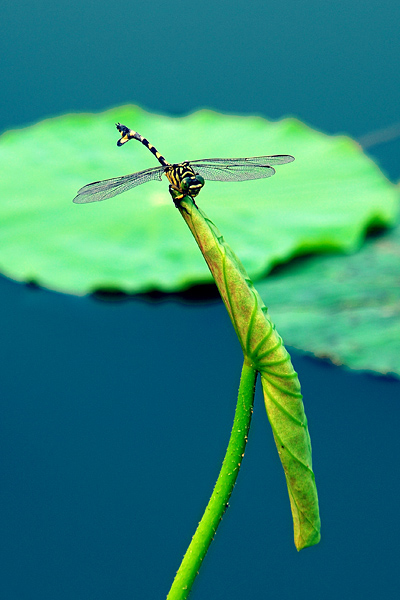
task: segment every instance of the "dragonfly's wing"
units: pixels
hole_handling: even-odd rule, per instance
[[[265,166],[286,164],[295,161],[294,157],[290,155],[274,155],[270,156],[249,157],[243,158],[211,158],[188,161],[191,164],[205,163],[219,165],[248,165],[250,164],[260,166]]]
[[[268,156],[244,158],[219,158],[188,161],[194,171],[204,177],[204,179],[214,181],[243,181],[264,178],[271,176],[276,172],[272,165],[277,165],[286,164],[293,161],[294,157],[287,155],[276,155],[274,156]]]
[[[91,183],[86,185],[80,189],[73,201],[75,203],[85,203],[102,201],[127,191],[132,188],[152,180],[162,180],[162,176],[164,172],[164,166],[147,169],[139,172],[115,178],[108,179]]]

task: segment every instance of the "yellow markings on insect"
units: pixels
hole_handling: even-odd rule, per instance
[[[122,145],[129,141],[132,138],[127,134],[124,135],[120,137],[122,138],[119,141],[119,145]]]

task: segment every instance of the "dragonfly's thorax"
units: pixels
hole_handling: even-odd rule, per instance
[[[194,170],[190,167],[189,163],[182,163],[178,164],[174,164],[170,165],[165,168],[165,173],[167,177],[171,184],[175,186],[180,188],[180,184],[184,178],[189,177],[196,177]]]
[[[195,172],[188,162],[182,162],[184,163],[168,165],[164,171],[166,176],[171,184],[172,188],[182,193],[182,197],[185,195],[189,195],[193,197],[197,196],[204,185],[204,178],[195,173]]]

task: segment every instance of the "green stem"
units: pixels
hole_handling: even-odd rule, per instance
[[[224,513],[235,484],[244,453],[253,410],[254,394],[257,372],[253,365],[245,358],[242,371],[233,426],[225,457],[214,490],[200,522],[180,566],[166,600],[183,600],[187,598],[200,568],[203,559],[213,538]]]

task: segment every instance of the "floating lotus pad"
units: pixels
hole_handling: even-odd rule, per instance
[[[279,332],[288,344],[326,358],[337,364],[344,364],[353,368],[400,375],[400,226],[377,239],[370,239],[357,254],[350,256],[328,256],[303,259],[285,267],[281,273],[272,276],[264,282],[258,282],[257,288],[268,305]]]
[[[326,136],[291,118],[273,123],[259,117],[230,116],[204,110],[179,118],[151,114],[135,106],[124,106],[97,114],[78,114],[49,119],[27,128],[6,132],[0,139],[0,157],[3,168],[0,184],[0,271],[17,281],[32,281],[50,289],[82,295],[100,289],[116,289],[131,293],[153,290],[178,291],[197,283],[210,281],[210,276],[168,193],[168,182],[151,182],[104,202],[82,205],[71,203],[77,190],[86,183],[126,174],[157,165],[156,160],[144,146],[133,141],[119,149],[116,145],[118,135],[114,123],[119,121],[140,132],[171,162],[202,158],[292,154],[297,161],[277,168],[277,174],[270,179],[238,183],[207,182],[198,199],[240,257],[253,279],[261,277],[275,264],[302,252],[336,250],[352,252],[360,245],[366,228],[372,224],[388,225],[394,222],[399,193],[354,141],[343,136]]]

